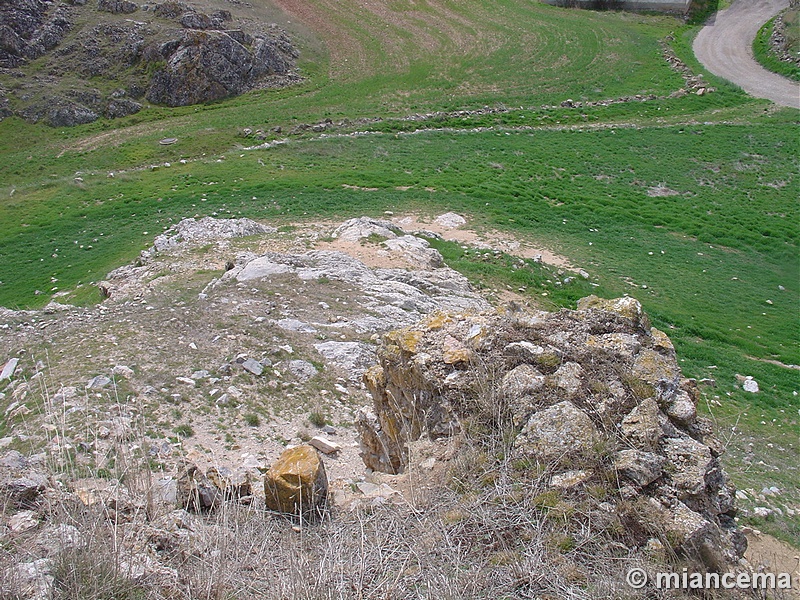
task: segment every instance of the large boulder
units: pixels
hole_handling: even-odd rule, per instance
[[[155,72],[147,92],[147,98],[150,102],[172,106],[182,106],[213,101],[240,94],[252,89],[266,76],[287,74],[292,67],[295,54],[285,40],[258,36],[253,39],[252,45],[245,45],[229,32],[219,31],[186,30],[182,38],[167,57],[165,66]]]
[[[328,483],[324,465],[316,449],[309,445],[302,445],[285,451],[266,473],[264,481],[265,500],[267,508],[274,511],[295,515],[311,515],[323,507],[327,497]]]

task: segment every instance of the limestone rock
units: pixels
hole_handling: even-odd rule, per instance
[[[19,358],[10,358],[5,364],[0,375],[0,382],[12,378],[19,362]]]
[[[177,504],[179,508],[196,512],[202,512],[212,510],[218,507],[223,500],[223,496],[220,489],[211,482],[195,464],[184,464],[177,474],[177,487],[176,494]]]
[[[434,219],[434,223],[447,229],[455,229],[467,223],[466,219],[457,213],[449,212],[438,216]]]
[[[330,454],[338,452],[341,450],[341,446],[337,443],[330,440],[322,436],[315,436],[309,441],[309,445],[326,454]]]
[[[680,390],[671,401],[666,410],[666,414],[675,422],[683,426],[689,426],[694,422],[697,416],[697,412],[695,403],[691,397],[687,392]]]
[[[601,311],[609,313],[614,313],[628,320],[633,327],[638,329],[646,327],[649,330],[649,320],[644,312],[640,303],[632,297],[626,297],[609,300],[600,298],[596,296],[588,296],[578,301],[578,311]]]
[[[302,445],[285,451],[265,475],[264,486],[266,506],[271,510],[296,515],[305,515],[320,510],[326,501],[328,486],[325,468],[315,448],[308,445]]]
[[[666,468],[670,474],[672,484],[678,492],[678,497],[683,501],[688,497],[700,494],[706,489],[706,477],[713,467],[711,452],[707,446],[685,435],[685,437],[668,438],[664,439],[664,451],[667,461]]]
[[[663,435],[663,431],[658,418],[659,408],[654,399],[650,398],[643,401],[630,412],[621,422],[621,430],[625,437],[629,441],[642,451],[651,452],[656,450]]]
[[[384,246],[391,251],[400,253],[410,262],[424,269],[434,269],[444,266],[444,259],[438,250],[431,248],[429,243],[424,239],[409,235],[389,239],[384,242]]]
[[[665,460],[663,457],[649,452],[644,452],[631,449],[627,449],[619,452],[615,455],[613,465],[615,470],[641,487],[647,486],[661,476]]]
[[[98,10],[108,12],[114,14],[130,14],[137,11],[139,7],[137,4],[128,0],[99,0],[98,5]]]
[[[360,382],[365,371],[377,361],[377,355],[374,347],[362,342],[347,342],[328,341],[314,344],[314,348],[324,357],[327,363],[335,365],[347,373],[351,381]]]
[[[188,218],[182,220],[155,238],[153,249],[158,252],[162,252],[183,244],[201,244],[217,240],[275,233],[277,228],[266,226],[247,218],[231,219],[219,219],[212,217],[205,217],[199,220]]]
[[[565,401],[535,413],[528,421],[515,442],[515,447],[526,454],[532,455],[543,462],[558,462],[574,456],[586,456],[592,454],[599,438],[597,430],[590,418],[570,401]]]
[[[534,394],[542,389],[545,384],[545,376],[536,368],[528,364],[521,364],[516,367],[504,375],[500,387],[501,394],[508,399],[516,399],[527,395]]]
[[[341,225],[335,229],[331,235],[334,238],[350,242],[358,242],[371,236],[375,236],[384,239],[392,239],[403,233],[400,227],[389,221],[374,219],[367,217],[360,217],[347,220]]]

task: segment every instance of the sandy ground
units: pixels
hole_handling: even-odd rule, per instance
[[[752,96],[769,99],[777,104],[789,107],[800,108],[800,85],[767,70],[757,63],[753,55],[752,43],[760,27],[773,16],[789,5],[789,0],[735,0],[730,8],[721,11],[711,18],[697,36],[694,42],[693,49],[697,58],[709,71],[738,85]]]

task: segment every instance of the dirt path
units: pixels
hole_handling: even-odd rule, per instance
[[[796,108],[800,107],[800,85],[765,69],[754,60],[752,49],[752,43],[760,27],[773,16],[789,5],[789,0],[735,0],[730,8],[719,12],[710,19],[697,35],[693,45],[694,52],[699,61],[711,72],[736,84],[753,96],[768,99],[780,105]]]

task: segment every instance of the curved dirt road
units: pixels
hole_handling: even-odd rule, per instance
[[[800,85],[765,69],[754,60],[752,49],[752,43],[760,27],[773,16],[789,5],[789,0],[735,0],[730,8],[720,11],[708,21],[695,38],[693,49],[698,60],[712,73],[735,83],[752,96],[769,99],[778,104],[800,109]]]

